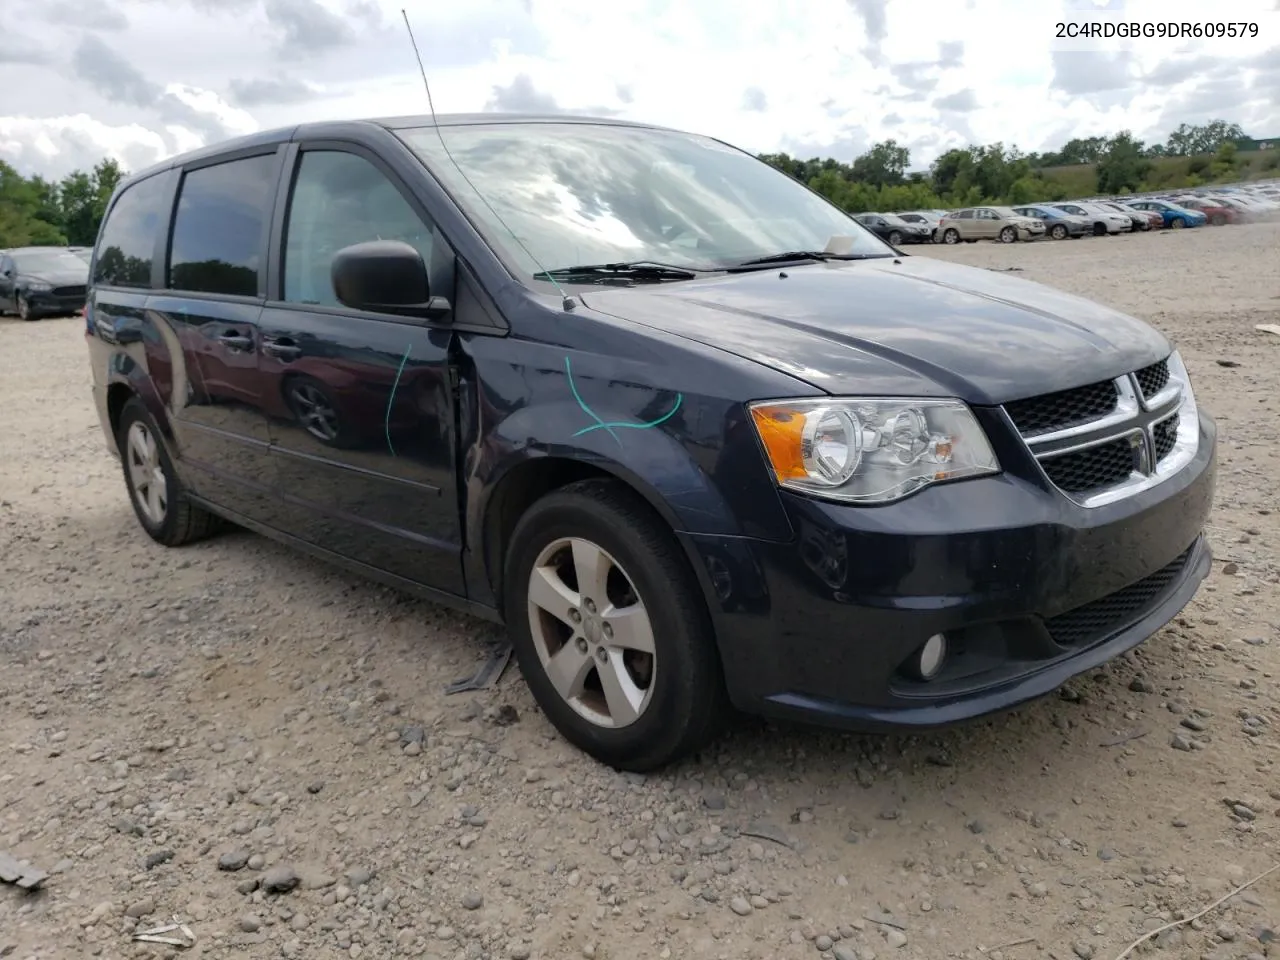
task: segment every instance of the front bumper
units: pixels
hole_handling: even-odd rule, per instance
[[[86,295],[82,293],[77,295],[63,296],[53,292],[41,291],[24,291],[23,295],[32,314],[47,315],[76,313],[84,307],[86,302]]]
[[[731,698],[746,712],[861,730],[943,725],[1015,706],[1054,690],[1069,679],[1139,645],[1187,605],[1209,570],[1211,555],[1202,533],[1213,499],[1216,468],[1214,422],[1201,413],[1201,444],[1195,459],[1167,481],[1125,500],[1086,510],[1052,489],[1009,474],[929,488],[896,504],[871,508],[849,507],[783,494],[797,538],[789,543],[688,535],[688,545],[702,563]],[[929,682],[913,679],[905,668],[930,635],[947,635],[950,652],[940,674]]]
[[[1020,238],[1026,240],[1033,240],[1043,238],[1047,232],[1047,228],[1043,226],[1037,228],[1027,227],[1019,227],[1018,229]]]

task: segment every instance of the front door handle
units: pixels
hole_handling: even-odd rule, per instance
[[[302,354],[302,349],[292,338],[285,336],[273,338],[264,338],[262,349],[264,353],[286,362],[295,359]]]
[[[253,347],[253,339],[249,336],[234,330],[229,330],[218,336],[218,341],[229,349],[241,351],[250,351]]]

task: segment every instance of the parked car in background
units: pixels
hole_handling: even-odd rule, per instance
[[[1230,206],[1199,195],[1183,195],[1174,197],[1173,201],[1189,209],[1199,211],[1205,215],[1209,224],[1219,226],[1239,222],[1241,218],[1237,211]]]
[[[937,241],[937,225],[945,213],[931,210],[919,210],[897,214],[906,222],[930,227],[931,240]]]
[[[1033,240],[1043,237],[1046,232],[1045,222],[1037,218],[1022,216],[1009,207],[997,206],[985,206],[960,209],[942,218],[936,230],[943,243],[974,242],[981,239],[989,239],[1010,243],[1020,240]]]
[[[1130,217],[1134,224],[1134,230],[1147,231],[1163,228],[1163,218],[1158,214],[1150,211],[1138,210],[1118,201],[1105,201],[1098,201],[1098,206]]]
[[[900,246],[906,243],[917,243],[930,242],[932,238],[932,226],[911,223],[894,214],[864,213],[854,217],[861,223],[882,239],[895,246]]]
[[[73,313],[85,305],[89,263],[62,247],[30,246],[9,249],[0,254],[0,313],[13,312],[24,320],[37,320],[44,316]]]
[[[76,246],[70,246],[65,249],[83,259],[87,263],[91,260],[92,252],[92,247]]]
[[[1028,205],[1013,208],[1016,213],[1029,218],[1042,220],[1045,224],[1047,236],[1054,239],[1079,238],[1092,233],[1092,221],[1087,218],[1070,214],[1049,205]]]
[[[840,209],[756,157],[702,136],[616,120],[486,114],[293,124],[177,156],[127,178],[111,195],[96,249],[85,336],[95,404],[107,447],[121,458],[121,486],[146,537],[172,548],[214,533],[223,518],[400,589],[505,625],[530,692],[550,724],[581,749],[615,768],[650,771],[703,748],[719,730],[730,709],[859,729],[934,727],[1014,707],[1135,648],[1184,610],[1211,568],[1205,526],[1214,498],[1216,431],[1173,344],[1141,319],[1017,276],[896,252]],[[1033,229],[996,210],[997,229]]]
[[[1090,219],[1094,236],[1112,235],[1133,230],[1133,220],[1129,215],[1104,208],[1090,202],[1075,201],[1073,202],[1059,202],[1051,205],[1056,208],[1073,215]]]
[[[1127,204],[1139,210],[1148,210],[1158,213],[1162,216],[1165,227],[1173,229],[1189,228],[1204,225],[1207,221],[1207,217],[1202,213],[1169,201],[1154,199],[1137,199]]]

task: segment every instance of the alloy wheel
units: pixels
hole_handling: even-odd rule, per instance
[[[651,703],[657,663],[655,639],[648,611],[627,573],[604,549],[586,538],[558,538],[542,550],[529,576],[528,615],[533,643],[541,665],[554,689],[575,712],[596,726],[622,729],[639,720]]]
[[[168,486],[161,461],[158,442],[147,426],[140,421],[135,421],[128,429],[125,453],[131,485],[138,507],[150,522],[157,527],[164,523],[168,510]]]
[[[324,392],[314,384],[306,383],[297,383],[290,388],[290,394],[296,414],[307,431],[323,441],[330,442],[338,437],[338,417]]]

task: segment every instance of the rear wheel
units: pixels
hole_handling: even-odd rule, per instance
[[[567,740],[602,762],[619,769],[645,771],[664,766],[702,747],[714,736],[728,712],[722,674],[709,617],[697,582],[673,536],[645,504],[614,481],[590,480],[572,484],[537,501],[518,523],[507,552],[503,596],[505,617],[522,673],[543,712]]]
[[[1069,232],[1064,224],[1057,224],[1052,227],[1050,233],[1053,238],[1057,240],[1061,240],[1066,238]]]
[[[139,523],[152,539],[166,546],[178,546],[208,536],[220,526],[218,518],[189,502],[154,421],[141,400],[134,396],[126,402],[120,416],[117,437],[126,485]]]
[[[943,234],[943,242],[946,244],[957,244],[961,239],[958,231],[954,228],[947,228]]]

